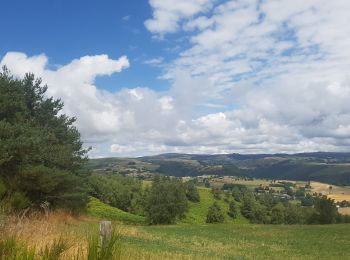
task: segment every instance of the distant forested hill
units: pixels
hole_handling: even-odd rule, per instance
[[[340,153],[319,152],[315,153],[283,154],[230,154],[208,155],[186,154],[163,154],[159,155],[125,159],[119,158],[92,159],[87,166],[91,169],[106,169],[118,171],[125,169],[136,169],[139,171],[146,171],[165,175],[178,176],[219,175],[244,176],[258,178],[281,179],[311,181],[318,181],[340,185],[350,185],[350,153]]]

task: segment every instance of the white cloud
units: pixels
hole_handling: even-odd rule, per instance
[[[209,10],[215,0],[190,0],[192,1],[184,0],[149,0],[149,4],[150,4],[153,10],[153,18],[146,21],[145,24],[146,28],[152,32],[155,33],[163,34],[171,32],[176,32],[179,28],[179,24],[182,19],[187,19],[197,14]]]
[[[318,0],[282,0],[278,1],[234,0],[216,3],[211,13],[198,12],[193,16],[179,18],[176,29],[166,31],[173,32],[181,29],[190,34],[189,39],[191,47],[181,53],[170,65],[164,77],[175,82],[172,91],[186,106],[189,112],[202,116],[180,123],[177,143],[181,144],[188,149],[202,145],[224,151],[266,152],[328,150],[349,150],[349,118],[350,108],[347,104],[350,87],[350,78],[348,74],[350,67],[350,28],[347,24],[347,14],[350,10],[350,2],[345,0],[334,1]],[[192,108],[209,102],[212,108],[226,106],[221,112],[212,112],[201,107],[194,112]],[[204,79],[200,84],[197,79]],[[155,33],[160,31],[149,30]]]
[[[156,35],[164,35],[172,32],[185,33],[189,40],[184,46],[190,46],[166,65],[162,78],[171,81],[171,88],[167,91],[158,92],[149,87],[130,86],[114,93],[102,90],[94,84],[96,77],[120,72],[128,67],[129,63],[126,57],[115,60],[103,55],[82,57],[56,69],[49,69],[47,56],[43,55],[29,57],[22,53],[7,53],[1,61],[1,65],[6,64],[17,76],[31,70],[49,84],[49,95],[62,98],[66,105],[65,112],[78,118],[77,125],[83,135],[84,141],[93,146],[92,156],[111,155],[130,156],[169,152],[204,153],[219,153],[238,152],[251,153],[319,151],[348,151],[350,147],[350,78],[350,28],[347,24],[347,14],[350,10],[350,1],[302,0],[260,1],[256,0],[216,1],[203,0],[191,1],[150,0],[154,17],[146,22],[147,28]],[[162,58],[156,58],[145,62],[156,66],[162,63]]]
[[[159,57],[151,59],[145,61],[144,63],[149,65],[158,66],[162,64],[164,60],[164,58],[162,57]]]

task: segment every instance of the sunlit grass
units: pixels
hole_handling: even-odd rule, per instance
[[[144,226],[126,225],[118,223],[113,223],[116,234],[114,246],[109,247],[114,253],[116,259],[237,259],[350,259],[350,225],[343,224],[339,225],[269,225],[235,224],[230,223],[222,224],[186,224],[163,226]],[[46,247],[51,256],[60,256],[55,259],[88,259],[88,252],[95,252],[91,259],[104,259],[96,257],[98,250],[98,230],[99,220],[87,218],[73,218],[67,214],[59,213],[52,213],[48,218],[42,217],[26,218],[21,220],[17,218],[11,219],[5,224],[6,228],[1,230],[0,245],[0,252],[6,248],[18,248],[18,254],[27,255],[27,258],[0,258],[1,259],[43,259]],[[35,258],[31,258],[32,250],[35,250]]]
[[[145,219],[144,217],[128,213],[117,208],[115,208],[103,203],[97,199],[95,198],[91,198],[88,207],[87,213],[91,216],[97,217],[98,218],[102,218],[123,223],[130,224],[145,224]]]
[[[206,220],[208,209],[215,201],[219,204],[222,210],[225,214],[225,223],[249,223],[239,212],[237,218],[233,220],[226,214],[228,210],[228,203],[224,201],[225,197],[224,192],[222,195],[220,200],[215,200],[211,192],[211,189],[207,188],[199,187],[198,190],[200,197],[200,202],[196,203],[190,202],[189,209],[185,217],[179,221],[179,223],[196,224],[205,224]],[[229,198],[232,199],[232,197]]]

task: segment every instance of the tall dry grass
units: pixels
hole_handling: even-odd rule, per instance
[[[62,211],[55,211],[47,214],[43,214],[36,212],[29,214],[22,214],[7,216],[4,215],[0,216],[0,260],[6,260],[10,257],[15,260],[30,259],[57,260],[55,259],[72,259],[77,260],[84,259],[93,260],[120,259],[121,252],[119,235],[116,232],[108,242],[101,245],[96,222],[84,217],[74,217],[69,213]],[[25,252],[25,250],[29,250],[30,254],[23,255],[21,251]],[[10,255],[7,251],[17,252],[18,257],[14,254]]]

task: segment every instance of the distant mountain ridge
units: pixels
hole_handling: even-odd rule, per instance
[[[297,157],[306,158],[329,159],[337,159],[348,160],[350,163],[350,152],[312,152],[306,153],[297,153],[293,154],[283,153],[267,154],[241,154],[237,153],[227,154],[193,154],[171,153],[166,153],[157,155],[149,156],[137,157],[140,159],[146,159],[157,158],[168,159],[185,157],[190,158],[201,158],[212,157],[210,158],[219,157],[226,157],[239,160],[254,159],[259,159],[269,157],[274,157],[293,158]]]
[[[88,164],[89,169],[111,169],[119,172],[128,169],[136,169],[140,172],[144,171],[173,176],[221,175],[244,176],[258,178],[281,179],[308,181],[317,181],[341,185],[350,185],[350,153],[330,152],[313,152],[309,153],[283,154],[285,153],[269,154],[185,154],[170,153],[151,156],[146,156],[135,158],[114,158],[92,159]]]

